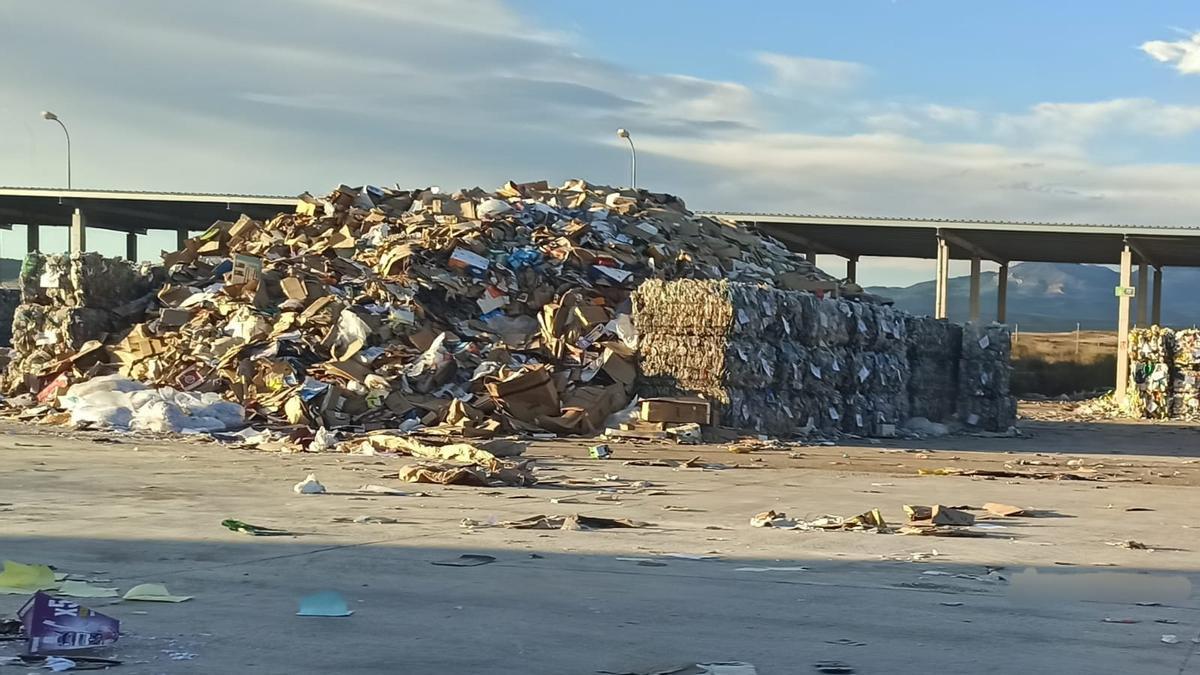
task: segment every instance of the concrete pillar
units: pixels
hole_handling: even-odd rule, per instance
[[[131,262],[138,262],[138,242],[137,233],[133,231],[126,232],[126,248],[125,259]]]
[[[973,322],[978,322],[980,318],[980,296],[981,274],[981,260],[977,257],[972,257],[970,263],[969,310],[969,320]]]
[[[815,251],[810,250],[805,253],[807,261],[811,263],[815,266],[817,263],[817,255]]]
[[[857,283],[857,266],[858,258],[855,257],[847,259],[846,270],[846,280],[852,283]]]
[[[1148,302],[1150,294],[1149,289],[1149,266],[1143,257],[1139,261],[1136,292],[1137,312],[1137,316],[1136,325],[1140,327],[1147,327],[1147,312]]]
[[[938,319],[948,319],[948,294],[949,260],[950,255],[948,242],[939,235],[937,241],[937,260],[935,290],[935,304],[934,317]]]
[[[1118,336],[1115,393],[1116,401],[1121,408],[1125,408],[1127,404],[1126,394],[1129,372],[1128,346],[1129,337],[1130,301],[1128,295],[1123,294],[1118,297]],[[1127,244],[1121,252],[1119,285],[1125,289],[1131,285],[1132,267],[1132,252]]]
[[[81,208],[76,208],[73,213],[70,227],[69,240],[69,250],[72,252],[84,252],[86,249],[86,216]]]
[[[176,243],[176,252],[184,249],[186,245],[186,241],[188,238],[188,230],[185,228],[178,228],[176,234],[177,234]]]
[[[1006,323],[1006,313],[1008,278],[1008,263],[1001,263],[998,271],[997,304],[996,321],[1000,323]]]
[[[1161,325],[1162,276],[1163,274],[1161,267],[1155,267],[1153,274],[1153,291],[1151,315],[1151,323],[1154,325]]]
[[[36,224],[26,224],[27,242],[27,253],[40,252],[40,226]]]

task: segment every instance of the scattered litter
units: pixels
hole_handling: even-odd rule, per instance
[[[54,597],[39,591],[22,606],[17,617],[22,621],[29,644],[28,651],[33,654],[44,650],[55,651],[96,648],[114,644],[120,635],[118,620],[68,600]]]
[[[958,607],[964,604],[961,602],[940,602],[939,604],[943,606],[952,607]]]
[[[1174,625],[1179,623],[1179,620],[1174,619],[1159,618],[1161,619],[1155,619],[1155,623],[1164,624]]]
[[[770,510],[758,513],[751,517],[750,521],[750,525],[754,527],[768,527],[782,529],[794,529],[798,526],[796,521],[788,518],[785,513]]]
[[[56,590],[56,594],[72,597],[89,598],[97,598],[118,597],[119,593],[117,588],[102,587],[90,584],[86,582],[80,581],[67,580],[62,582]]]
[[[617,557],[616,560],[626,562],[633,562],[640,566],[653,567],[665,567],[669,565],[667,563],[649,558]]]
[[[143,601],[177,603],[186,601],[192,599],[194,596],[186,596],[174,595],[169,592],[164,584],[152,583],[144,583],[130,588],[124,595],[122,599],[132,601]]]
[[[366,484],[358,488],[356,492],[363,494],[370,494],[392,496],[406,496],[409,494],[397,489],[385,486],[373,484]]]
[[[231,531],[247,534],[253,536],[284,536],[297,534],[289,531],[250,524],[234,519],[225,519],[220,524]]]
[[[866,643],[844,638],[836,640],[827,640],[826,643],[835,645],[859,647],[866,646]]]
[[[1127,624],[1133,624],[1140,623],[1140,620],[1131,618],[1116,618],[1106,617],[1101,621],[1104,623]]]
[[[603,675],[758,675],[755,666],[744,662],[712,662],[708,663],[695,663],[662,668],[658,667],[633,671],[612,671],[602,670],[597,672]]]
[[[3,571],[0,571],[0,594],[17,594],[24,595],[42,590],[55,589],[58,584],[53,571],[48,565],[26,564],[5,559],[3,563]]]
[[[684,445],[694,445],[703,442],[703,435],[701,426],[697,423],[689,423],[666,428],[666,433],[673,438],[678,443]]]
[[[297,615],[309,617],[347,617],[353,615],[353,610],[349,609],[347,602],[341,594],[331,591],[324,591],[307,596],[301,599]]]
[[[789,572],[808,571],[809,568],[802,566],[783,566],[779,567],[746,567],[736,568],[735,571],[740,572],[753,572],[757,573],[764,572]]]
[[[814,669],[819,673],[823,675],[854,675],[856,671],[850,666],[844,663],[837,661],[822,661],[814,664]]]
[[[1135,506],[1133,507],[1128,507],[1124,509],[1127,512],[1152,512],[1156,510],[1152,508]]]
[[[299,482],[294,485],[293,490],[298,494],[312,495],[317,494],[326,494],[326,488],[319,482],[314,474],[310,473],[305,480]]]
[[[462,554],[456,558],[431,562],[431,564],[439,566],[464,567],[469,567],[480,566],[494,562],[498,559],[493,556],[481,554]]]
[[[505,486],[528,487],[537,482],[527,462],[505,462],[497,460],[487,460],[479,463],[467,465],[447,463],[427,463],[402,467],[398,473],[398,479],[409,482],[449,485],[464,485],[482,487],[500,487]]]
[[[1141,542],[1133,540],[1123,540],[1125,541],[1107,542],[1105,543],[1111,546],[1114,546],[1131,550],[1139,550],[1154,551],[1154,549]]]
[[[1175,644],[1179,643],[1179,639],[1177,635],[1169,634],[1163,634],[1161,638],[1161,642],[1168,644]]]
[[[1097,481],[1112,481],[1114,477],[1089,470],[1072,472],[1060,471],[1049,471],[1043,472],[1033,471],[972,469],[947,467],[934,469],[918,469],[918,475],[937,476],[956,476],[1002,478],[1018,478],[1060,480]]]
[[[1006,504],[987,502],[981,507],[990,514],[1002,517],[1016,517],[1029,515],[1025,509],[1015,506]]]
[[[589,447],[589,457],[593,459],[597,459],[601,460],[606,459],[610,459],[613,455],[611,448],[608,444],[598,444]]]
[[[663,510],[675,512],[703,512],[703,510],[679,505],[666,505],[662,506]]]
[[[493,526],[511,529],[570,530],[583,531],[605,529],[638,528],[646,527],[651,524],[627,519],[614,519],[573,514],[556,516],[538,515],[515,521],[503,521],[496,523],[484,523],[470,519],[464,519],[462,523],[463,527],[484,527]]]
[[[699,561],[718,560],[722,556],[715,554],[701,554],[679,553],[665,553],[664,556],[666,557],[685,560]]]

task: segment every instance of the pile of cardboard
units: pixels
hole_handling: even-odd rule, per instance
[[[20,275],[21,303],[13,311],[12,332],[13,358],[7,369],[4,384],[7,392],[26,390],[39,391],[46,381],[67,370],[83,370],[91,373],[93,344],[129,327],[135,318],[141,316],[154,282],[153,274],[119,259],[109,259],[94,253],[45,255],[32,253],[25,258]]]
[[[52,380],[65,384],[112,372],[141,382],[193,392],[215,392],[246,407],[248,418],[280,427],[412,428],[442,424],[478,436],[500,430],[591,432],[629,400],[636,376],[633,328],[626,311],[630,292],[646,278],[727,279],[793,288],[839,284],[776,241],[736,224],[695,215],[672,196],[595,186],[576,180],[554,189],[545,183],[508,184],[492,194],[477,188],[460,192],[340,187],[325,198],[302,197],[296,210],[262,222],[248,218],[218,222],[165,259],[152,278],[91,254],[60,269],[48,264],[30,272],[30,296],[14,342],[23,375],[9,388],[37,388]],[[761,352],[735,381],[756,398],[774,378],[777,359],[770,349],[754,347]],[[156,286],[148,301],[138,305],[148,279]],[[118,322],[109,312],[126,305]],[[687,362],[698,373],[707,362]]]
[[[633,295],[633,318],[639,337],[640,392],[647,396],[700,395],[716,403],[722,425],[784,435],[807,429],[884,436],[908,416],[908,364],[904,314],[886,306],[758,285],[719,281],[647,281]]]
[[[1011,371],[1011,336],[1007,325],[969,323],[963,326],[961,357],[959,365],[958,394],[958,420],[971,429],[995,432],[1005,431],[1014,425],[1016,416],[1016,400],[1010,393]]]
[[[926,316],[918,317],[909,316],[905,319],[908,342],[907,354],[910,369],[909,388],[910,414],[914,417],[923,417],[934,422],[949,421],[954,414],[957,398],[958,370],[962,347],[962,327],[951,322]]]

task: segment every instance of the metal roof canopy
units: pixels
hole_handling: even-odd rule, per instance
[[[281,211],[294,208],[297,197],[190,193],[162,193],[104,190],[77,190],[0,187],[0,224],[17,224],[69,226],[76,207],[86,213],[87,227],[127,232],[143,233],[148,230],[207,229],[214,221],[235,219],[243,213],[255,218],[269,218]]]
[[[998,262],[1021,261],[1116,264],[1126,242],[1141,257],[1154,266],[1200,266],[1200,228],[1022,222],[930,220],[894,218],[818,216],[724,212],[708,212],[704,214],[758,225],[760,230],[777,238],[794,249],[851,258],[861,256],[936,258],[938,233],[948,241],[952,257],[962,259],[977,257]]]

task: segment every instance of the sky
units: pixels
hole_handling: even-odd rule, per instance
[[[1076,0],[964,3],[951,0],[862,0],[854,2],[611,1],[587,3],[535,0],[209,0],[203,3],[167,3],[150,0],[0,1],[0,186],[62,186],[66,178],[62,130],[38,116],[44,108],[56,112],[72,131],[74,187],[271,194],[325,193],[339,183],[494,188],[507,181],[579,178],[612,186],[629,182],[629,150],[614,129],[628,128],[638,149],[638,186],[677,194],[696,210],[1183,225],[1200,221],[1200,17],[1191,1]],[[904,285],[932,277],[933,262],[869,259],[859,264],[860,282]],[[0,235],[0,257],[20,256],[25,238],[20,227]],[[90,246],[117,256],[124,241],[107,233],[89,233]],[[65,230],[44,228],[43,248],[66,248]],[[143,237],[142,253],[173,246],[173,236]],[[822,255],[821,266],[841,274],[841,259]]]

